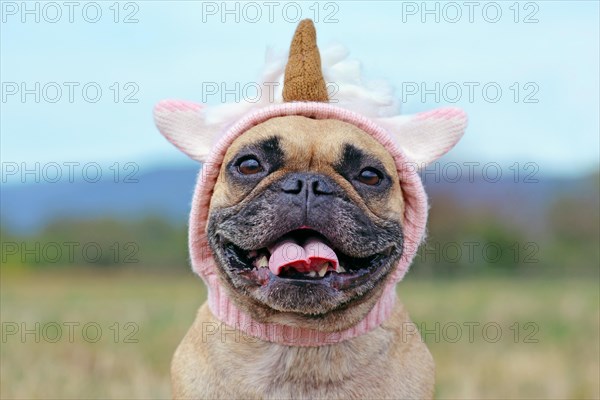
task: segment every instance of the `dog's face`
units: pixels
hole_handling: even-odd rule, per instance
[[[317,319],[334,329],[354,323],[361,319],[379,297],[388,276],[402,255],[403,200],[394,160],[381,144],[357,127],[339,120],[318,120],[300,116],[287,116],[271,119],[248,130],[230,146],[225,156],[211,201],[207,229],[210,247],[217,261],[220,277],[236,305],[262,322],[290,322],[315,328]]]

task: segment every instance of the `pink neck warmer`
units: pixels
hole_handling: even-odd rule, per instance
[[[241,331],[250,336],[280,344],[298,346],[319,346],[335,343],[362,335],[376,328],[390,316],[396,298],[395,286],[404,276],[425,234],[428,207],[426,195],[414,162],[403,153],[384,129],[368,119],[356,113],[324,103],[312,102],[293,102],[269,106],[250,113],[229,128],[214,147],[199,174],[191,210],[189,232],[189,244],[193,270],[200,275],[208,287],[208,300],[210,309],[215,316],[224,323]],[[206,227],[211,196],[225,153],[234,140],[250,128],[271,118],[289,115],[298,115],[321,119],[334,119],[353,124],[372,136],[388,150],[395,160],[405,203],[403,256],[390,277],[382,296],[364,319],[354,326],[344,331],[329,333],[283,325],[260,323],[241,311],[228,297],[219,280],[215,271],[217,267],[207,242]],[[439,120],[459,118],[465,119],[462,111],[455,109],[443,109],[435,112],[422,114],[422,118],[430,118],[434,116]],[[163,103],[162,107],[173,107],[173,103]],[[454,141],[447,144],[448,149],[454,145]],[[162,111],[160,103],[156,111]]]

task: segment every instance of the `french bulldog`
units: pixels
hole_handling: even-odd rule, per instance
[[[154,111],[158,127],[176,146],[214,170],[210,178],[201,173],[190,220],[190,245],[194,267],[209,285],[209,302],[200,307],[194,323],[175,352],[171,366],[173,397],[185,399],[289,399],[293,398],[364,399],[432,398],[434,393],[434,361],[402,304],[395,299],[394,285],[405,271],[423,235],[426,204],[418,190],[409,184],[399,161],[437,158],[455,144],[464,129],[464,114],[453,111],[422,115],[409,121],[404,135],[413,135],[416,128],[425,126],[424,140],[450,132],[451,139],[422,144],[422,140],[411,140],[412,159],[393,147],[380,131],[395,130],[394,121],[379,121],[382,128],[374,128],[361,117],[348,117],[345,111],[325,103],[320,61],[312,21],[302,21],[296,32],[285,73],[284,104],[260,111],[229,129],[212,152],[199,149],[204,127],[201,107],[180,102],[163,103]],[[300,63],[289,64],[300,54]]]

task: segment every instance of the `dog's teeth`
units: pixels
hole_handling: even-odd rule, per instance
[[[319,270],[318,274],[321,278],[322,277],[326,274],[328,269],[329,263],[324,263],[320,270]]]
[[[263,255],[259,257],[256,262],[256,266],[259,268],[263,268],[268,267],[268,260],[266,256],[264,255]]]
[[[310,271],[309,273],[308,271],[308,276],[311,277],[316,277],[317,274],[316,271]]]
[[[347,272],[345,268],[343,266],[339,265],[338,266],[338,271],[336,272],[340,273],[344,273]]]

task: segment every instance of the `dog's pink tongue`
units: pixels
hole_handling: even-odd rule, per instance
[[[280,241],[270,248],[271,255],[269,261],[269,269],[273,274],[278,275],[284,267],[289,266],[303,273],[314,271],[318,272],[323,268],[323,264],[329,262],[334,270],[338,271],[338,260],[334,251],[322,240],[316,237],[308,238],[302,247],[296,241],[290,238]]]

